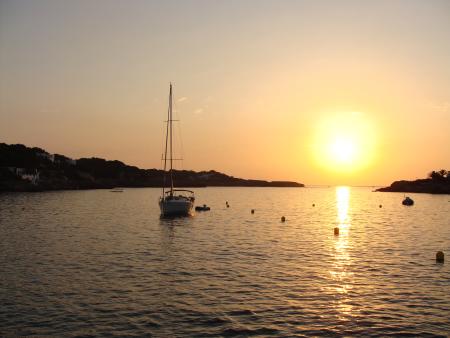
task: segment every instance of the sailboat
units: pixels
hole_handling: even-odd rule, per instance
[[[195,199],[193,191],[182,189],[174,189],[173,170],[173,130],[172,123],[173,125],[172,108],[172,84],[170,84],[169,95],[169,103],[167,119],[165,143],[164,168],[164,173],[162,194],[159,200],[159,205],[161,212],[161,216],[187,216],[191,214]],[[166,176],[169,176],[169,188],[166,188]]]

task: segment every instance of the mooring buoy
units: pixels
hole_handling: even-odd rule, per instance
[[[313,202],[312,207],[315,207],[315,204]]]
[[[281,222],[285,222],[286,219],[285,216],[282,216],[281,218]]]
[[[382,205],[380,203],[379,208],[382,208]]]
[[[443,263],[444,261],[444,253],[442,251],[438,251],[436,254],[436,262]]]
[[[255,210],[253,209],[251,209],[251,213],[254,214]]]
[[[339,235],[339,229],[340,228],[336,227],[334,229],[334,234],[335,236]]]

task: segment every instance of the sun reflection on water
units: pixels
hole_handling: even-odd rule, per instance
[[[333,280],[335,281],[333,289],[336,296],[336,301],[335,305],[336,309],[341,315],[343,317],[351,316],[353,308],[348,302],[347,294],[351,291],[352,287],[351,281],[353,278],[353,273],[350,272],[348,268],[352,262],[351,258],[348,251],[350,243],[349,242],[349,232],[351,225],[351,220],[349,216],[350,198],[350,187],[337,187],[336,190],[337,226],[339,227],[339,236],[336,237],[334,243],[334,261],[330,273]]]
[[[340,230],[345,230],[346,234],[348,234],[348,229],[350,225],[350,221],[348,215],[348,211],[350,199],[350,187],[336,187],[336,201],[338,217],[339,226]]]

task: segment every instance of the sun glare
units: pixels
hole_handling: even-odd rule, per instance
[[[329,144],[329,157],[333,159],[337,163],[349,163],[355,160],[356,152],[356,145],[354,141],[344,136],[339,136]]]
[[[313,150],[314,156],[318,164],[329,171],[342,172],[354,172],[368,165],[372,160],[374,156],[374,137],[373,126],[362,113],[345,113],[337,115],[329,116],[324,118],[318,123]]]

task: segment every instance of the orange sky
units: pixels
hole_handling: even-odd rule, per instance
[[[166,113],[169,81],[174,83],[175,105],[181,124],[185,169],[204,170],[214,169],[239,177],[275,180],[294,180],[308,184],[385,185],[394,180],[424,177],[433,169],[450,168],[450,3],[446,1],[250,1],[94,1],[18,1],[0,2],[0,142],[21,143],[77,158],[94,156],[115,159],[144,168],[160,167],[163,135],[163,121]]]

